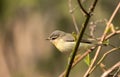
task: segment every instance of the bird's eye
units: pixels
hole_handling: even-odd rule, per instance
[[[50,38],[52,39],[50,40],[54,40],[58,38],[60,36],[58,35],[52,35]]]
[[[54,38],[50,38],[53,40],[57,39],[53,37]]]

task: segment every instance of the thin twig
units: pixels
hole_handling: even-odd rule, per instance
[[[100,49],[101,51],[102,46],[98,46],[98,48],[93,59],[93,60],[90,65],[88,69],[84,75],[83,77],[87,77],[91,74],[89,73],[93,66],[98,56]]]
[[[69,6],[69,11],[72,17],[73,23],[75,27],[77,34],[79,34],[80,33],[77,25],[76,20],[74,16],[74,12],[78,6],[77,6],[74,8],[72,8],[72,2],[73,1],[69,0],[68,4]]]
[[[103,55],[96,65],[94,66],[93,67],[90,72],[90,73],[93,72],[94,69],[104,60],[107,55],[119,49],[120,49],[120,47],[116,48],[114,48],[108,51],[104,54]]]
[[[79,56],[77,60],[76,59],[72,65],[72,68],[78,63],[82,60],[90,53],[93,51],[94,51],[95,48],[97,48],[97,46],[93,47],[90,48],[92,49],[88,49],[84,54]],[[62,74],[61,73],[59,77],[64,77],[64,76],[66,72],[66,69]]]
[[[104,40],[110,27],[110,24],[115,16],[117,12],[119,7],[120,7],[120,3],[119,3],[112,15],[109,20],[103,34],[100,40],[101,45]],[[93,59],[93,60],[90,65],[84,76],[84,77],[88,77],[90,73],[89,73],[94,65],[97,58],[101,49],[102,49],[102,46],[98,46],[98,48]]]
[[[109,24],[108,29],[110,26],[112,25],[110,25],[113,19],[118,11],[120,7],[120,1],[117,6],[112,15],[110,18],[110,19],[107,24],[108,26]],[[106,32],[107,34],[107,31]]]
[[[117,63],[105,72],[100,76],[102,77],[106,77],[114,70],[118,67],[120,67],[120,61]]]
[[[81,5],[81,2],[78,0],[79,5],[80,7],[86,15],[86,19],[84,23],[81,28],[80,33],[79,35],[75,46],[74,49],[71,54],[70,61],[68,64],[66,72],[65,77],[69,77],[70,72],[72,67],[72,64],[74,60],[76,54],[79,46],[80,45],[80,41],[81,41],[84,33],[87,27],[89,21],[91,17],[92,12],[93,12],[95,7],[98,0],[95,0],[93,3],[92,7],[91,7],[89,12],[87,13]]]
[[[95,38],[94,34],[96,26],[97,25],[93,22],[91,22],[90,25],[89,30],[90,28],[90,34],[91,38],[95,39],[93,38]]]
[[[93,12],[98,1],[99,0],[95,0],[89,9],[88,15],[89,13],[91,15]]]
[[[111,32],[115,32],[115,29],[113,23],[110,23],[110,28]],[[104,20],[107,26],[108,23],[108,20],[106,19],[104,19]]]
[[[120,34],[120,30],[113,32],[106,36],[105,39],[106,41],[106,39],[110,39],[112,37],[118,34]]]
[[[88,13],[84,8],[82,5],[81,0],[77,0],[79,5],[80,9],[84,15],[88,15]]]
[[[82,55],[76,60],[75,61],[72,66],[73,67],[82,60],[90,53],[93,51],[94,51],[94,49],[98,46],[94,46],[96,47],[91,47],[93,48],[89,49]]]
[[[90,16],[88,16],[85,22],[83,27],[81,28],[81,32],[80,33],[77,41],[74,49],[71,54],[70,61],[68,64],[67,70],[65,76],[65,77],[69,77],[69,74],[71,70],[73,61],[74,61],[75,56],[77,52],[78,48],[80,44],[80,42],[82,38],[88,23],[90,18]]]
[[[105,65],[102,63],[100,63],[100,67],[104,73],[107,69],[106,66],[107,65]]]
[[[113,77],[117,77],[117,76],[120,71],[120,65],[118,69],[119,70],[117,70],[113,76]]]

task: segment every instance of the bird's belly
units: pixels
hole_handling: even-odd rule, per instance
[[[56,46],[61,52],[66,53],[70,53],[72,50],[75,44],[75,42],[67,42],[61,41],[63,42],[59,42]]]
[[[70,53],[73,49],[75,45],[75,42],[66,42],[62,40],[61,40],[56,44],[56,48],[61,52],[66,53]],[[91,48],[91,45],[86,43],[81,43],[81,44],[78,48],[79,51],[83,50],[87,50],[90,46]]]

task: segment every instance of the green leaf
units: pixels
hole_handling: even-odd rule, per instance
[[[84,61],[88,66],[91,64],[91,61],[89,53],[85,58]]]
[[[77,39],[77,34],[74,32],[72,32],[72,36],[75,38],[75,42]]]
[[[102,43],[107,46],[110,44],[109,39],[107,40],[106,40]]]

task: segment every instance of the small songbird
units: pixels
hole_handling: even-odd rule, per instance
[[[66,32],[58,30],[55,30],[55,31],[51,33],[49,37],[46,39],[48,40],[61,52],[66,53],[70,53],[73,49],[76,43],[75,37],[70,33],[66,33]],[[82,39],[81,42],[80,46],[79,46],[78,50],[84,49],[88,49],[89,47],[93,46],[92,42],[91,41]]]

